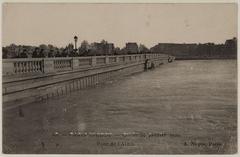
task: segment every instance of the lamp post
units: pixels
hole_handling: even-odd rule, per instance
[[[75,46],[75,50],[77,50],[77,43],[78,37],[76,36],[74,36]]]

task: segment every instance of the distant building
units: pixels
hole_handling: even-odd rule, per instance
[[[138,53],[138,47],[137,43],[133,43],[129,42],[130,43],[126,43],[125,52],[126,50],[126,52],[131,54],[132,53]]]
[[[173,55],[181,55],[185,56],[183,55],[188,55],[195,51],[197,47],[197,44],[193,43],[188,44],[182,43],[184,44],[176,43],[160,43],[156,45],[150,49],[151,52],[158,53],[163,53]]]
[[[233,39],[226,40],[225,44],[204,43],[203,44],[189,43],[188,44],[182,43],[160,43],[154,46],[150,49],[151,52],[156,53],[162,53],[172,55],[178,58],[204,58],[236,58],[237,56],[237,38],[233,38]]]
[[[229,39],[225,41],[225,45],[228,45],[230,47],[236,47],[237,45],[237,38],[234,37],[233,39]]]
[[[112,43],[107,43],[106,48],[107,55],[108,54],[110,55],[114,53],[114,44]]]
[[[226,39],[225,46],[226,50],[227,50],[229,55],[236,55],[237,53],[237,39],[235,38],[227,40]]]
[[[92,51],[97,55],[110,55],[114,53],[114,44],[112,43],[101,43],[103,42],[99,43],[95,42],[91,45],[91,51]]]
[[[225,44],[226,48],[233,49],[233,50],[237,49],[237,38],[232,38],[234,39],[230,39],[226,40]]]

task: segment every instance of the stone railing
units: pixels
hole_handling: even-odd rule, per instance
[[[29,59],[30,58],[26,58],[22,59],[3,59],[3,73],[4,77],[6,75],[22,74],[31,73],[35,74],[38,73],[43,73],[44,71],[44,60],[41,58],[36,58],[38,59],[33,58]]]
[[[56,73],[65,71],[69,71],[86,68],[106,65],[117,64],[140,62],[144,61],[147,59],[164,59],[168,58],[168,55],[162,54],[136,54],[132,55],[125,55],[107,56],[103,56],[81,57],[67,57],[45,58],[29,58],[7,59],[3,59],[3,76],[8,76],[29,75],[36,75],[43,74]]]
[[[71,70],[72,68],[72,58],[53,58],[54,71],[62,71]]]

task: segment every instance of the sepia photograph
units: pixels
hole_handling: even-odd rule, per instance
[[[218,3],[196,3],[142,3],[126,3],[48,2],[5,2],[1,4],[2,12],[2,64],[2,154],[93,154],[184,155],[203,155],[224,154],[233,155],[238,153],[238,107],[237,94],[238,84],[237,51],[238,29],[238,2]]]

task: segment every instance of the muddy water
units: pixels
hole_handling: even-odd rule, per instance
[[[24,116],[20,118],[17,109],[10,110],[3,113],[3,150],[7,153],[65,153],[70,154],[74,153],[111,154],[124,154],[126,153],[135,154],[218,154],[235,153],[237,148],[237,62],[233,60],[201,60],[199,61],[176,61],[170,64],[164,65],[153,70],[110,81],[96,87],[79,91],[60,97],[37,103],[27,105],[22,107]]]

